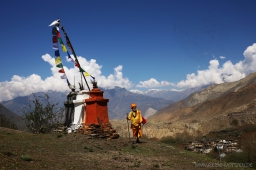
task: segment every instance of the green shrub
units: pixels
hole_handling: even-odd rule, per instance
[[[21,158],[22,160],[27,161],[33,161],[33,159],[28,155],[22,155]]]
[[[33,94],[34,99],[30,100],[30,102],[28,105],[21,109],[21,111],[23,114],[24,118],[26,121],[26,125],[30,130],[31,132],[38,133],[46,133],[51,132],[52,129],[57,127],[59,122],[62,120],[64,110],[64,106],[59,108],[57,107],[59,103],[54,103],[50,101],[50,97],[46,94],[43,96],[36,96]]]

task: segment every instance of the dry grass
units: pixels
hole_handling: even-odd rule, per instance
[[[87,136],[80,134],[33,134],[0,127],[0,170],[11,169],[24,169],[28,170],[33,169],[51,169],[56,170],[77,169],[84,169],[88,170],[93,169],[112,169],[140,169],[144,170],[153,169],[199,169],[194,164],[201,163],[218,163],[218,161],[203,155],[199,155],[155,140],[151,140],[144,138],[142,139],[140,144],[131,144],[127,138],[111,139],[88,139]],[[217,169],[215,168],[206,168],[209,169]]]

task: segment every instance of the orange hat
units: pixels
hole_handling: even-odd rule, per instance
[[[131,106],[131,110],[133,107],[137,107],[136,103],[132,103]]]

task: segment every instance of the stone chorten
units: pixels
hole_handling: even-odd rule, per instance
[[[93,81],[92,84],[93,84],[93,88],[91,91],[87,92],[82,92],[89,95],[89,99],[84,99],[84,104],[86,107],[84,115],[85,115],[84,121],[85,119],[85,124],[83,129],[83,133],[86,134],[91,135],[91,137],[108,138],[114,139],[120,137],[112,127],[109,121],[108,112],[108,108],[107,104],[110,100],[108,99],[103,98],[103,94],[104,92],[99,89],[97,85],[97,82]]]

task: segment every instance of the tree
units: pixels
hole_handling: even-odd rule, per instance
[[[49,132],[58,125],[58,124],[62,119],[63,117],[64,107],[58,107],[59,102],[55,103],[50,101],[50,97],[46,94],[43,95],[45,96],[38,96],[36,97],[34,93],[33,95],[33,99],[28,101],[30,101],[28,105],[23,108],[22,111],[25,121],[26,125],[30,131],[34,132],[35,133],[45,133]]]

